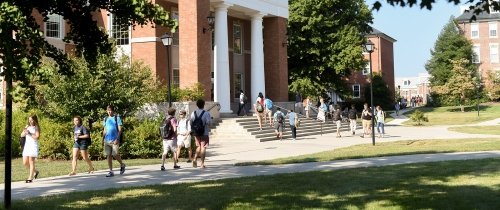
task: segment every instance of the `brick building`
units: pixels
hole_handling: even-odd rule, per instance
[[[380,31],[374,28],[370,34],[366,35],[367,39],[374,43],[374,50],[371,54],[372,69],[374,74],[381,74],[383,79],[394,97],[395,92],[394,69],[394,50],[393,46],[396,41],[395,39]],[[367,66],[361,71],[354,72],[349,78],[347,83],[351,86],[352,90],[352,99],[357,100],[365,100],[364,91],[366,88],[370,86],[370,63],[368,62]],[[369,52],[363,52],[364,56],[366,60],[370,61]]]
[[[259,91],[271,97],[276,101],[288,101],[288,70],[287,57],[286,34],[288,11],[288,2],[283,0],[176,0],[154,0],[153,2],[164,7],[179,24],[178,30],[172,34],[174,38],[169,54],[159,38],[170,30],[164,27],[138,26],[134,28],[116,22],[115,16],[104,11],[94,15],[95,20],[115,38],[119,46],[118,53],[128,55],[133,61],[142,61],[151,68],[153,76],[165,82],[167,78],[167,55],[171,58],[171,80],[172,86],[189,87],[198,82],[202,84],[205,90],[205,100],[219,102],[221,106],[221,113],[232,113],[231,104],[238,101],[240,88],[251,98],[256,98]],[[45,23],[40,16],[34,13],[49,43],[64,51],[69,51],[74,47],[69,44],[65,44],[62,40],[69,27],[59,15],[49,15],[49,19]],[[215,22],[213,26],[208,23],[207,16],[215,16]]]

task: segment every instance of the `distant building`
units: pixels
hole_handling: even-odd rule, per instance
[[[400,77],[396,78],[395,88],[398,90],[400,97],[405,99],[409,102],[412,97],[422,97],[423,101],[423,104],[427,104],[430,94],[430,84],[429,80],[430,76],[428,73],[419,73],[417,77]]]

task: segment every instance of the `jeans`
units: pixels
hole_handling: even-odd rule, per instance
[[[245,108],[245,104],[241,104],[240,102],[239,107],[237,114],[239,116],[241,111],[243,110],[244,114],[247,115],[246,109]]]
[[[295,139],[296,139],[296,129],[295,125],[290,125],[290,126],[292,133],[292,138]]]
[[[379,134],[382,133],[380,134],[385,134],[384,127],[384,123],[382,122],[377,122],[377,130]],[[380,130],[381,127],[381,132]]]
[[[355,132],[356,128],[356,119],[350,119],[350,129],[351,133]]]

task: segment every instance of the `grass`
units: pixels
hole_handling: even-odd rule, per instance
[[[500,117],[500,104],[490,104],[486,105],[480,105],[480,114],[478,118],[477,113],[477,106],[471,106],[465,107],[465,112],[461,112],[459,106],[453,107],[439,107],[435,108],[429,107],[422,107],[417,109],[423,112],[428,118],[430,122],[423,122],[423,126],[442,125],[457,125],[472,124],[495,119]],[[403,125],[414,125],[415,123],[409,120],[405,122],[404,121]],[[411,111],[404,114],[408,117],[414,112]]]
[[[470,126],[452,127],[448,128],[448,130],[457,132],[475,134],[483,134],[500,135],[500,125],[495,125],[497,126]]]
[[[374,146],[371,144],[366,144],[358,145],[317,153],[276,159],[263,161],[238,163],[237,165],[266,165],[287,164],[309,162],[317,162],[350,159],[355,159],[373,157],[404,155],[415,154],[440,153],[455,152],[478,151],[483,151],[500,150],[500,138],[482,138],[480,139],[460,139],[438,140],[410,140],[391,142],[386,142],[378,143]]]
[[[71,161],[59,161],[41,160],[37,160],[35,163],[36,168],[40,171],[40,178],[66,175],[71,172]],[[21,181],[27,179],[28,175],[28,170],[23,166],[22,162],[22,158],[12,159],[12,181]],[[127,166],[147,165],[154,164],[160,164],[161,159],[131,159],[129,160],[124,160]],[[98,170],[108,169],[107,162],[105,159],[100,161],[92,161],[95,169]],[[87,164],[84,161],[80,160],[78,162],[77,172],[82,173],[87,172],[88,168]],[[0,183],[4,183],[5,175],[5,161],[2,160],[0,163]],[[115,170],[119,170],[119,165],[117,161],[113,160],[113,165]]]
[[[43,197],[14,201],[12,205],[13,209],[118,209],[123,210],[134,209],[500,209],[500,159],[483,159],[481,160],[466,160],[419,164],[363,168],[332,171],[324,171],[239,178],[193,183],[185,183],[169,185],[159,185],[70,193],[62,195]]]

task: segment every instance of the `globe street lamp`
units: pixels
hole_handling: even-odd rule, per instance
[[[375,145],[375,138],[374,125],[375,113],[373,101],[373,81],[372,62],[371,55],[374,50],[374,43],[369,40],[365,43],[365,50],[369,53],[369,57],[370,77],[370,89],[371,109],[372,115],[371,120],[372,140],[372,145]]]
[[[171,81],[170,74],[171,70],[170,65],[170,47],[172,43],[173,38],[172,37],[170,34],[167,33],[160,37],[160,38],[164,46],[166,47],[167,51],[167,71],[168,89],[168,94],[169,108],[172,107],[171,90]]]

